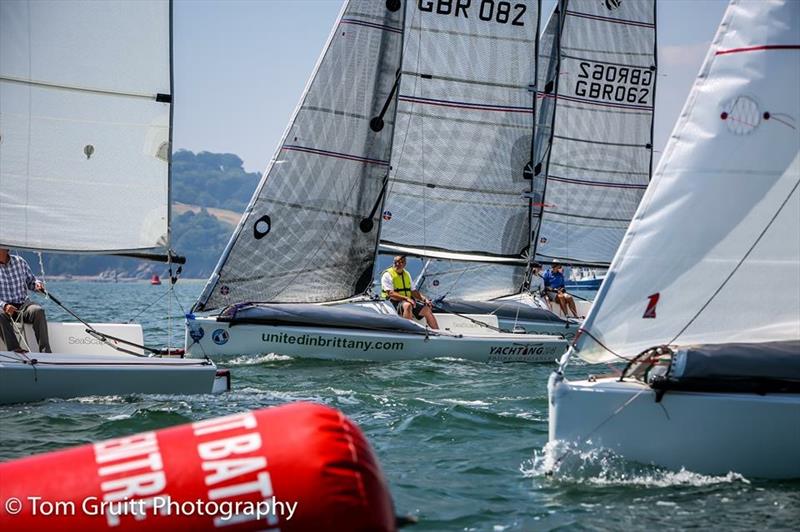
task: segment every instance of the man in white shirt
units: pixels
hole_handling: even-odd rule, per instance
[[[420,319],[424,318],[428,326],[433,329],[439,329],[438,322],[433,314],[430,300],[424,297],[419,291],[412,288],[412,282],[409,272],[405,270],[407,260],[405,256],[395,256],[393,262],[393,266],[385,270],[381,278],[382,297],[392,302],[400,315],[411,320],[415,318]]]

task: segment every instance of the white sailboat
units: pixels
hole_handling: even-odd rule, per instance
[[[194,311],[222,311],[210,316],[190,316],[187,325],[187,352],[204,355],[276,352],[289,355],[328,358],[387,360],[449,356],[476,360],[549,361],[567,346],[563,337],[503,333],[484,326],[475,331],[478,320],[497,327],[497,317],[449,316],[437,331],[399,317],[390,303],[369,298],[379,244],[383,253],[441,256],[481,262],[525,264],[523,253],[528,243],[528,202],[522,195],[531,188],[523,169],[531,159],[535,104],[535,51],[539,22],[539,1],[519,2],[506,11],[473,5],[437,9],[423,2],[347,0],[279,148]]]
[[[561,441],[607,448],[629,459],[710,474],[737,472],[749,477],[800,478],[800,181],[800,3],[792,0],[733,0],[727,10],[651,184],[574,345],[550,380],[550,447],[558,449]],[[568,382],[563,374],[573,354],[591,363],[627,362],[623,375]]]
[[[123,254],[146,257],[169,254],[169,167],[171,132],[171,3],[167,1],[66,2],[58,1],[0,2],[0,247],[51,252]],[[0,352],[0,404],[97,394],[158,393],[209,393],[229,387],[229,375],[207,360],[143,358],[141,325],[49,323],[53,353]]]
[[[559,0],[544,30],[539,48],[537,124],[530,188],[530,259],[544,265],[557,261],[574,269],[608,268],[650,180],[652,167],[654,106],[657,74],[656,0],[638,0],[634,2],[601,2],[593,0]],[[535,321],[523,319],[525,307],[548,309],[547,302],[526,288],[526,268],[439,260],[428,263],[420,284],[421,290],[444,299],[444,306],[463,313],[477,299],[504,324],[517,324],[534,331]],[[586,316],[591,302],[576,297],[579,316]],[[580,321],[568,320],[564,334],[571,339]],[[552,311],[565,318],[556,304]]]

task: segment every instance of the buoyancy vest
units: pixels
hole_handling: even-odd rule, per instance
[[[412,284],[411,277],[408,271],[404,270],[402,274],[398,273],[393,267],[389,267],[384,273],[384,274],[388,272],[391,276],[393,285],[393,290],[398,293],[406,297],[411,297],[412,293]],[[388,299],[390,294],[383,288],[380,295],[384,299]]]

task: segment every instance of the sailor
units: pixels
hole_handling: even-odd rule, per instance
[[[428,326],[433,329],[439,329],[438,322],[433,314],[431,301],[423,296],[418,290],[412,289],[411,275],[405,269],[407,261],[405,256],[396,256],[393,260],[393,266],[385,270],[381,278],[382,293],[382,299],[389,299],[395,306],[399,314],[408,319],[425,319]]]
[[[15,327],[20,328],[20,333],[24,334],[22,323],[32,323],[40,352],[51,352],[46,319],[44,309],[30,300],[28,296],[28,289],[44,293],[44,284],[34,276],[28,263],[21,257],[17,255],[10,255],[8,249],[0,247],[0,340],[4,341],[6,350],[19,352],[24,351],[20,346],[15,333]]]
[[[566,292],[565,287],[565,282],[563,274],[563,268],[558,262],[553,262],[550,270],[546,271],[542,277],[547,297],[552,301],[557,302],[564,316],[569,317],[568,309],[574,318],[578,318],[576,306],[574,300],[571,295]]]

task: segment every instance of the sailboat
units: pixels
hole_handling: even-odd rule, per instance
[[[20,250],[73,253],[115,254],[176,261],[169,247],[169,182],[172,100],[171,57],[171,5],[170,1],[89,3],[51,1],[37,2],[0,2],[0,246]],[[207,360],[144,357],[142,326],[122,324],[49,323],[52,353],[0,351],[0,404],[100,394],[157,393],[209,393],[229,387],[229,375]],[[36,346],[25,329],[20,329],[21,346]]]
[[[477,360],[550,361],[567,347],[565,338],[497,332],[497,317],[451,316],[437,331],[400,317],[389,302],[370,298],[377,253],[442,256],[486,263],[525,264],[523,254],[528,242],[529,201],[522,195],[531,189],[523,168],[531,160],[540,2],[523,2],[481,9],[480,4],[452,6],[421,2],[350,0],[345,4],[277,152],[193,311],[217,311],[209,316],[190,315],[187,320],[187,352],[205,355],[276,352],[287,355],[328,358],[387,360],[449,356]]]
[[[549,381],[550,447],[558,449],[563,442],[607,448],[631,460],[714,475],[734,471],[749,477],[800,478],[800,187],[800,2],[777,0],[735,0],[730,3],[650,185],[577,339]],[[624,362],[624,371],[617,377],[591,376],[586,380],[568,381],[563,374],[575,354],[588,363]]]
[[[652,167],[654,110],[657,66],[656,0],[629,2],[601,2],[593,0],[559,0],[546,26],[539,48],[537,121],[533,163],[530,168],[530,261],[544,265],[555,262],[578,269],[608,268],[650,180]],[[522,287],[531,285],[526,268],[439,260],[428,263],[419,284],[421,290],[443,300],[440,306],[463,313],[480,301],[482,308],[498,316],[502,324],[517,324],[530,331],[538,330],[535,320],[526,320],[524,307],[548,308],[546,302]],[[572,339],[580,321],[566,319],[555,304],[552,310],[560,315],[567,338]],[[578,299],[579,315],[587,315],[590,302]]]

